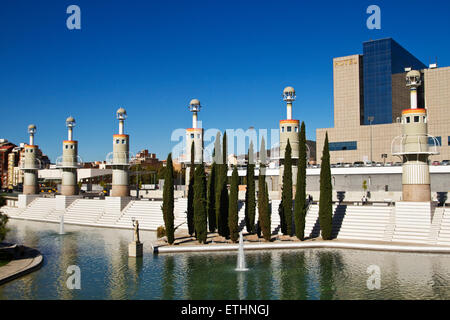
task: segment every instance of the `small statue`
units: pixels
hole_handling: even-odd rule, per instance
[[[139,243],[140,243],[139,232],[139,224],[138,220],[134,220],[136,221],[133,221],[134,233],[134,242]]]

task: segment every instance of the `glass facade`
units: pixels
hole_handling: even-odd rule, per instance
[[[355,141],[348,141],[346,142],[330,142],[329,145],[329,150],[332,151],[339,151],[352,150],[356,150],[357,148],[357,142]]]
[[[433,138],[431,137],[429,137],[428,140],[428,145],[430,146],[434,146],[435,143]],[[439,146],[442,146],[442,140],[441,136],[436,136],[435,138],[439,144]]]
[[[369,122],[368,117],[373,115],[374,119],[372,124],[381,124],[392,123],[393,114],[392,113],[393,102],[392,95],[392,74],[405,73],[404,69],[408,67],[419,70],[426,68],[426,66],[391,38],[383,39],[365,42],[363,44],[363,61],[364,101],[363,124],[368,126]]]

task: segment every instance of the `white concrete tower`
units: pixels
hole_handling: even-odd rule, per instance
[[[198,99],[192,99],[188,107],[193,114],[192,121],[192,128],[186,129],[186,148],[185,152],[186,156],[185,160],[186,166],[186,186],[190,185],[189,184],[191,156],[191,147],[194,142],[194,164],[201,164],[203,161],[203,128],[198,128],[198,114],[202,107]]]
[[[28,125],[29,140],[29,144],[25,145],[24,152],[24,157],[21,164],[21,168],[24,172],[23,195],[32,195],[38,193],[38,170],[40,166],[39,160],[37,158],[38,146],[34,144],[34,137],[37,127],[33,124]]]
[[[113,148],[112,161],[111,165],[113,170],[112,177],[112,184],[111,197],[129,197],[129,136],[130,135],[124,134],[124,122],[127,117],[126,109],[122,108],[119,108],[116,113],[117,117],[119,121],[119,133],[114,135],[113,136]]]
[[[68,139],[63,141],[63,153],[62,157],[58,158],[57,163],[57,167],[62,169],[62,175],[61,194],[65,196],[70,196],[77,195],[79,190],[78,189],[77,170],[80,166],[80,162],[78,156],[78,142],[73,139],[73,128],[75,127],[76,123],[75,119],[71,116],[66,119],[66,125],[68,129]]]
[[[392,147],[393,154],[401,157],[403,162],[402,169],[402,200],[409,202],[427,202],[431,201],[430,177],[429,170],[428,157],[434,154],[438,154],[437,148],[439,144],[436,139],[428,134],[427,125],[427,114],[426,109],[417,107],[417,89],[421,84],[421,75],[419,71],[414,70],[407,72],[406,79],[406,84],[411,90],[411,108],[402,111],[402,136],[395,138]]]
[[[279,185],[278,189],[281,197],[281,191],[284,169],[284,164],[285,150],[287,145],[288,139],[292,150],[291,154],[292,156],[292,180],[294,185],[293,190],[295,194],[295,188],[297,173],[297,166],[299,155],[299,120],[292,119],[292,105],[296,98],[296,94],[293,87],[287,86],[283,91],[283,99],[286,103],[287,112],[287,116],[285,120],[280,120],[279,124],[280,128],[279,167]]]

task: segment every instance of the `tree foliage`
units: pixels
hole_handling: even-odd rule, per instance
[[[292,224],[292,163],[292,151],[289,139],[288,138],[287,144],[285,150],[284,162],[283,183],[282,195],[283,209],[283,216],[284,218],[286,231],[285,234],[291,236],[293,235]]]
[[[217,167],[216,162],[213,162],[211,167],[211,171],[208,179],[207,194],[207,205],[208,221],[209,231],[213,233],[216,229],[216,216],[215,209],[216,187],[216,175]]]
[[[330,160],[329,147],[328,134],[326,133],[325,141],[324,145],[321,165],[320,180],[319,220],[322,236],[323,240],[331,240],[332,232],[332,190],[331,175]]]
[[[295,229],[297,238],[303,241],[305,237],[304,236],[305,223],[306,213],[306,175],[307,159],[306,138],[306,134],[305,125],[302,121],[299,140],[299,152],[298,167],[296,187],[295,202],[294,213]]]
[[[197,240],[201,243],[206,243],[207,235],[207,219],[206,182],[205,172],[203,163],[196,167],[195,173],[194,192],[194,223],[196,236]]]
[[[227,137],[226,132],[224,132],[222,146],[222,164],[219,165],[219,175],[217,187],[216,209],[216,213],[218,216],[218,231],[219,235],[227,238],[229,237],[228,216],[229,196],[228,194],[227,181],[228,183],[227,174],[228,167],[227,162]]]
[[[190,167],[189,176],[188,195],[187,218],[188,232],[191,236],[195,233],[194,223],[193,218],[194,220],[194,186],[195,180],[194,176],[195,166],[195,145],[194,140],[191,145],[191,152]]]
[[[248,162],[246,175],[247,185],[245,197],[245,221],[247,232],[251,233],[255,233],[255,221],[256,209],[255,186],[255,181],[254,168],[255,170],[254,157],[253,144],[251,141],[248,153]]]
[[[239,178],[237,168],[238,167],[234,166],[231,181],[229,200],[228,223],[229,231],[230,233],[230,237],[233,242],[237,242],[239,237],[238,204]]]
[[[270,241],[271,237],[271,225],[269,199],[267,185],[265,179],[265,151],[266,153],[264,138],[263,138],[261,143],[260,158],[261,158],[260,169],[258,180],[258,208],[259,226],[261,230],[263,236],[266,241]]]
[[[163,216],[164,220],[167,239],[169,244],[173,244],[174,240],[174,189],[173,170],[172,157],[171,152],[167,158],[166,166],[167,166],[164,185],[163,190]]]

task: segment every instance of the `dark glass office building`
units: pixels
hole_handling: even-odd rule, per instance
[[[409,90],[405,86],[405,68],[410,67],[416,70],[426,69],[425,65],[391,38],[364,42],[363,45],[363,83],[364,99],[363,112],[361,116],[361,124],[369,125],[368,117],[373,117],[373,124],[385,124],[395,122],[396,118],[400,114],[402,109],[408,108],[409,104]],[[419,91],[419,107],[423,107],[423,94]],[[419,90],[424,90],[422,85]]]

